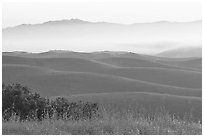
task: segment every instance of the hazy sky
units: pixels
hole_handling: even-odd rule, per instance
[[[45,22],[51,20],[56,20],[76,18],[89,21],[103,21],[108,22],[123,23],[127,24],[141,22],[151,22],[164,20],[169,21],[177,21],[186,22],[196,20],[201,20],[202,17],[201,12],[201,3],[183,3],[185,2],[179,3],[171,2],[159,3],[153,2],[155,3],[146,2],[141,3],[135,2],[136,3],[128,2],[125,3],[121,2],[98,2],[96,3],[92,2],[88,2],[84,3],[80,2],[70,3],[71,2],[67,3],[3,3],[3,8],[2,12],[3,16],[3,25],[2,23],[3,28],[11,26],[15,26],[21,24],[32,24]]]

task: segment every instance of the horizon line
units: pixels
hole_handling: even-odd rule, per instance
[[[131,51],[119,50],[121,51],[113,50],[104,50],[88,51],[78,51],[63,49],[49,49],[51,50],[47,50],[35,52],[31,52],[23,50],[19,50],[7,51],[3,51],[2,49],[2,53],[21,53],[36,54],[44,53],[53,52],[51,51],[56,52],[54,51],[58,52],[57,51],[67,52],[82,53],[95,53],[106,52],[106,53],[110,52],[121,53],[119,52],[128,53],[138,54],[147,55],[156,55],[162,52],[169,51],[173,50],[172,49],[160,51],[161,52],[150,54],[146,53],[142,53]],[[202,46],[200,47],[188,47],[191,48],[201,48],[202,50]]]
[[[124,23],[109,22],[101,21],[92,21],[84,20],[77,18],[69,18],[71,19],[66,19],[54,20],[50,20],[39,23],[32,23],[34,24],[30,23],[29,24],[27,23],[23,23],[18,25],[5,27],[2,27],[2,29],[5,29],[18,27],[24,25],[41,25],[52,22],[69,21],[73,21],[75,20],[83,22],[92,23],[107,23],[112,24],[125,25],[129,25],[140,24],[144,24],[159,23],[189,23],[198,22],[202,22],[202,19],[195,20],[189,21],[175,21],[163,20],[157,21],[143,22],[127,23],[128,24]]]

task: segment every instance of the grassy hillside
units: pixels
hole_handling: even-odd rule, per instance
[[[137,116],[140,112],[143,116],[148,115],[153,115],[158,111],[162,111],[159,109],[165,109],[164,111],[168,112],[171,115],[175,115],[175,117],[179,117],[179,119],[183,119],[185,116],[193,118],[190,120],[194,120],[197,121],[202,119],[202,99],[199,97],[189,97],[172,95],[164,94],[153,93],[135,92],[119,92],[115,93],[97,93],[87,94],[71,95],[66,97],[71,101],[82,100],[88,101],[97,102],[100,104],[110,113],[112,112],[112,114],[122,112],[127,112],[131,111],[132,115]],[[114,107],[114,112],[113,110]]]
[[[100,53],[74,53],[70,52],[72,53],[56,54],[52,53],[54,54],[49,53],[50,56],[46,57],[42,56],[41,54],[45,55],[43,54],[45,53],[35,54],[25,54],[3,53],[2,59],[3,63],[8,64],[21,64],[38,65],[42,65],[47,62],[48,62],[47,66],[51,65],[55,65],[57,61],[58,65],[63,65],[59,62],[65,63],[63,62],[66,62],[66,64],[71,63],[74,61],[79,62],[86,64],[86,63],[91,65],[92,63],[96,63],[96,65],[105,65],[105,67],[150,67],[169,68],[187,70],[200,71],[197,66],[201,66],[201,61],[198,61],[195,65],[194,60],[194,58],[181,58],[176,59],[168,58],[163,58],[151,56],[147,56],[135,54],[128,53],[124,54],[116,54]],[[183,63],[181,62],[188,62],[188,65],[183,65],[185,66],[179,65]],[[65,54],[67,56],[62,56]]]
[[[58,70],[75,70],[79,69],[79,71],[83,70],[84,71],[92,71],[99,69],[99,70],[102,69],[106,68],[113,67],[112,65],[108,65],[108,64],[101,63],[91,60],[82,59],[78,58],[41,58],[29,58],[19,57],[7,56],[3,56],[2,59],[2,63],[5,64],[21,64],[34,66],[38,66],[50,68]]]
[[[191,68],[199,70],[202,70],[202,58],[196,58],[198,59],[183,60],[182,61],[178,60],[159,60],[158,62],[169,65],[172,65],[180,67]]]
[[[123,67],[113,66],[116,64],[107,64],[107,62],[100,62],[92,60],[83,59],[75,58],[51,58],[47,59],[41,58],[36,59],[32,58],[13,57],[9,56],[3,56],[3,64],[23,64],[45,68],[63,71],[68,71],[87,72],[103,74],[110,75],[119,76],[132,79],[139,80],[161,84],[172,86],[182,87],[189,88],[201,88],[201,82],[202,77],[201,73],[196,72],[194,71],[190,71],[178,69],[171,69],[160,67],[159,66],[155,67],[155,63],[145,60],[138,60],[127,58],[124,59],[126,60],[119,60],[122,58],[118,58],[117,60],[121,61],[127,64],[132,64],[133,66],[132,67],[128,66]],[[137,66],[136,68],[134,65],[135,63]],[[116,58],[114,58],[114,62],[115,60]],[[108,59],[110,58],[105,58]]]
[[[139,58],[120,57],[110,57],[99,59],[96,61],[104,62],[108,64],[109,64],[121,67],[150,67],[167,68],[177,69],[186,70],[197,71],[201,71],[201,65],[202,61],[199,57],[199,59],[189,58],[184,58],[180,59],[180,58],[175,59],[167,58],[157,58],[153,56],[143,56]]]
[[[54,96],[58,95],[77,94],[93,93],[122,92],[148,92],[159,93],[164,94],[162,93],[184,96],[192,96],[201,97],[201,90],[199,89],[182,88],[152,83],[144,81],[136,80],[123,77],[101,74],[82,72],[60,71],[53,70],[44,71],[46,70],[41,71],[39,68],[35,69],[31,67],[26,67],[23,65],[19,65],[10,67],[9,65],[3,65],[3,72],[2,76],[5,83],[13,83],[17,82],[26,85],[32,89],[36,89],[44,96]]]
[[[116,57],[111,57],[107,58],[99,59],[97,60],[103,62],[110,64],[120,67],[163,67],[168,68],[171,66],[160,64],[162,63],[153,62],[149,60],[138,58],[132,58]]]
[[[163,68],[149,67],[144,67],[126,68],[120,67],[122,68],[117,67],[119,68],[115,68],[103,69],[103,71],[99,71],[98,73],[108,74],[111,75],[120,76],[133,79],[138,80],[146,81],[155,83],[167,85],[180,87],[191,88],[197,88],[201,89],[202,87],[202,73],[193,71],[182,70],[174,69]]]
[[[125,54],[121,55],[110,53],[98,54],[100,53],[88,54],[83,53],[79,54],[74,53],[64,54],[60,58],[58,54],[48,53],[42,53],[41,57],[35,55],[31,56],[26,53],[23,57],[16,55],[9,56],[3,54],[2,61],[2,81],[6,83],[19,83],[28,86],[31,90],[53,99],[59,96],[65,97],[70,101],[86,101],[100,104],[99,110],[100,116],[92,119],[75,121],[65,119],[61,120],[54,118],[41,121],[28,121],[20,122],[15,120],[15,116],[9,121],[3,121],[2,126],[2,134],[80,134],[170,134],[202,134],[202,127],[200,121],[202,121],[202,72],[199,65],[202,65],[201,60],[160,58],[158,57],[142,56],[133,54]]]

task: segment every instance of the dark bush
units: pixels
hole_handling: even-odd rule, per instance
[[[30,118],[41,118],[41,116],[46,106],[47,102],[48,101],[44,98],[40,97],[41,96],[37,93],[31,93],[29,89],[19,84],[14,84],[10,85],[10,84],[6,86],[7,85],[3,84],[2,89],[2,108],[3,118],[7,120],[14,114],[15,114],[20,117],[20,120],[22,120]]]
[[[2,89],[2,109],[3,119],[5,120],[9,120],[14,114],[21,118],[19,119],[21,120],[25,120],[36,119],[41,120],[45,118],[51,118],[55,117],[58,119],[71,119],[75,120],[84,119],[90,119],[96,116],[97,116],[98,108],[98,104],[96,103],[84,102],[80,101],[76,102],[69,102],[66,98],[60,97],[57,98],[52,100],[42,97],[37,93],[31,93],[29,89],[19,84],[5,85],[3,82]]]
[[[68,102],[67,98],[59,97],[52,101],[51,102],[51,107],[53,111],[54,109],[57,116],[57,119],[62,119],[60,118],[67,119],[71,119],[75,120],[84,119],[90,119],[96,116],[97,116],[98,108],[98,104],[96,103],[84,102],[80,101],[76,102]]]

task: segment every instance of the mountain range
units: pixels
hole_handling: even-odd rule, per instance
[[[157,54],[169,50],[174,50],[178,48],[201,48],[201,27],[202,21],[186,22],[169,22],[165,21],[148,23],[119,24],[115,23],[101,22],[90,22],[77,19],[73,19],[69,20],[49,21],[44,23],[38,24],[25,24],[13,27],[3,29],[3,34],[2,38],[3,42],[3,51],[17,51],[19,50],[31,52],[39,52],[46,51],[52,49],[56,49],[57,44],[57,49],[78,51],[79,52],[90,52],[107,50],[112,51],[128,51],[137,53],[148,54]]]

